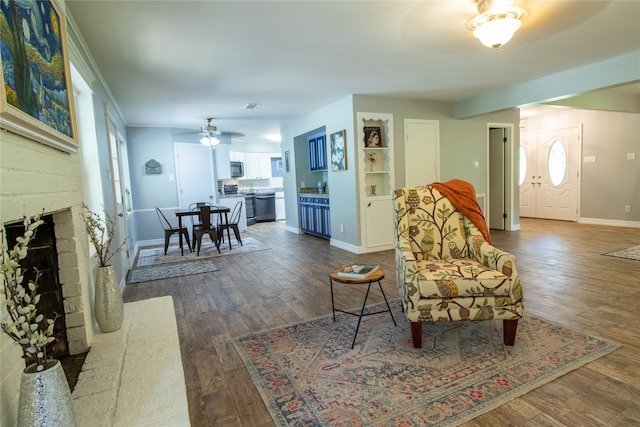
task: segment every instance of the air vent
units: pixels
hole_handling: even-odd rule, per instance
[[[254,110],[259,108],[261,104],[257,103],[249,103],[245,105],[244,109],[249,110]]]

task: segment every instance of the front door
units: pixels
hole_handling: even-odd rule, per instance
[[[114,246],[117,247],[121,242],[125,241],[128,234],[126,217],[127,213],[125,205],[123,181],[122,180],[122,168],[120,160],[120,144],[118,140],[118,133],[115,124],[110,120],[108,120],[108,126],[109,148],[112,184],[112,188],[114,196],[115,208],[116,236]],[[119,254],[120,258],[119,269],[119,277],[125,277],[130,265],[128,243],[125,244]]]
[[[526,169],[520,188],[520,215],[538,218],[577,221],[578,213],[578,182],[580,158],[581,127],[572,128],[542,131],[529,134],[525,134],[521,137],[522,151],[527,158],[524,162]]]
[[[175,143],[176,169],[179,204],[180,208],[188,208],[190,204],[200,202],[205,202],[216,203],[214,188],[214,173],[212,148],[201,144]]]

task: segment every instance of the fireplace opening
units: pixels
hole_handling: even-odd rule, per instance
[[[37,292],[42,295],[37,306],[38,313],[43,315],[45,319],[52,319],[57,316],[54,327],[54,335],[56,339],[48,346],[47,357],[61,359],[69,355],[69,348],[67,338],[63,295],[59,277],[58,256],[54,226],[53,215],[45,215],[40,218],[45,222],[36,229],[35,237],[31,240],[27,256],[21,263],[23,270],[25,285],[29,281],[35,281],[36,275],[36,269],[42,273],[37,283],[38,287]],[[5,225],[7,243],[11,248],[16,244],[17,238],[23,236],[25,229],[22,221]]]

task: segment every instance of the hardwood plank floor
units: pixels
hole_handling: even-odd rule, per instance
[[[640,262],[604,256],[600,254],[640,243],[640,230],[522,218],[520,232],[491,231],[494,246],[515,253],[525,295],[525,314],[531,313],[571,328],[623,344],[620,349],[469,422],[464,426],[624,426],[639,425],[640,415]],[[249,227],[246,234],[270,245],[270,250],[215,258],[219,271],[211,273],[130,285],[124,289],[125,302],[167,295],[174,299],[192,426],[274,426],[272,420],[231,342],[231,337],[279,326],[332,313],[327,272],[334,266],[358,262],[379,263],[386,272],[382,287],[389,298],[397,298],[393,251],[357,255],[330,246],[327,240],[287,232],[282,223],[260,223]],[[362,303],[364,289],[357,291],[352,287],[335,286],[336,307],[352,308]],[[369,303],[382,301],[382,295],[372,287]]]

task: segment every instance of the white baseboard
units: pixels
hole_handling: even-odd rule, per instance
[[[590,218],[580,218],[577,222],[581,224],[596,225],[614,226],[618,227],[635,228],[640,228],[640,222],[636,221],[611,220],[606,219]]]

